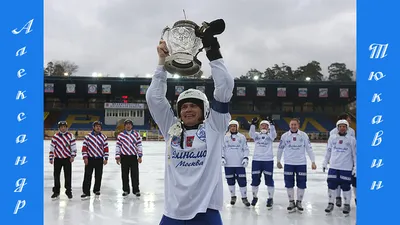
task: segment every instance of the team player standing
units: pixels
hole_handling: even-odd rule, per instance
[[[229,132],[225,135],[223,144],[222,157],[222,163],[225,168],[225,175],[231,195],[231,199],[230,204],[233,205],[235,204],[237,199],[235,191],[235,181],[237,181],[240,188],[240,191],[243,204],[247,206],[251,206],[247,198],[247,191],[246,168],[248,164],[249,149],[247,143],[246,137],[242,134],[238,132],[239,124],[237,120],[232,120],[229,124]]]
[[[331,213],[334,208],[334,199],[337,195],[336,194],[339,185],[343,192],[344,200],[343,214],[348,215],[350,212],[351,190],[352,181],[356,176],[356,140],[349,132],[349,124],[347,120],[343,119],[338,121],[336,125],[337,131],[330,136],[328,140],[327,150],[323,164],[324,173],[329,161],[328,180],[327,178],[328,188],[328,206],[325,210],[326,213]]]
[[[282,169],[281,159],[284,154],[284,178],[285,186],[287,189],[287,193],[289,200],[289,205],[286,209],[290,212],[296,211],[303,212],[302,202],[307,185],[307,162],[306,155],[307,153],[312,163],[312,169],[316,171],[315,157],[308,135],[304,132],[299,130],[300,121],[297,119],[292,119],[289,125],[291,129],[282,135],[278,149],[277,158],[277,168]],[[294,188],[295,182],[296,180],[297,192],[297,201],[295,201]]]
[[[268,209],[272,209],[274,192],[275,190],[273,176],[274,161],[273,146],[272,146],[274,141],[277,136],[273,120],[262,120],[259,125],[260,132],[256,132],[256,125],[258,121],[257,117],[252,119],[250,128],[249,133],[250,138],[254,139],[255,146],[252,163],[252,184],[251,182],[253,197],[251,205],[255,206],[258,201],[258,196],[259,186],[261,182],[261,176],[264,175],[265,184],[268,190],[268,197],[266,205]]]
[[[355,138],[356,138],[354,129],[350,127],[352,120],[351,122],[351,117],[347,113],[343,113],[345,114],[341,114],[338,118],[338,122],[340,120],[345,120],[347,121],[349,125],[348,129],[346,133],[351,136]],[[340,185],[339,185],[336,191],[336,206],[340,207],[342,206],[341,189]],[[356,177],[354,176],[352,176],[352,185],[354,193],[355,199],[355,203],[356,201]],[[331,130],[329,136],[332,136],[338,134],[338,127],[335,127],[335,128]],[[328,163],[329,165],[329,162]]]

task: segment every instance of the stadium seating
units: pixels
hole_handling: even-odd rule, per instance
[[[64,119],[69,125],[69,129],[74,130],[90,130],[92,125],[93,121],[97,120],[104,121],[104,110],[68,110],[61,113],[53,112],[45,112],[45,123],[52,122],[51,126],[45,128],[57,129],[57,122]],[[335,120],[333,117],[318,113],[297,113],[285,114],[283,113],[280,120],[275,120],[275,124],[277,131],[287,131],[289,128],[289,123],[291,118],[295,117],[301,119],[300,130],[310,133],[328,132],[335,127]],[[249,122],[255,117],[260,115],[252,114],[232,114],[232,118],[238,121],[242,131],[249,131]],[[149,112],[145,112],[145,118],[146,124],[142,126],[135,126],[135,129],[140,130],[147,130],[151,129],[149,123],[148,123],[150,116]],[[103,130],[115,131],[117,129],[117,125],[104,125]],[[355,128],[355,121],[353,121],[351,127]]]
[[[103,122],[103,130],[108,130],[112,131],[116,130],[116,125],[105,125],[104,122],[104,110],[92,110],[88,111],[84,110],[66,110],[68,111],[63,111],[59,117],[58,117],[57,121],[63,120],[67,121],[69,130],[91,130],[92,128],[92,123],[97,120],[99,120]],[[149,125],[145,124],[144,126],[135,126],[134,130],[135,129],[140,130],[145,130],[149,129]],[[58,122],[54,122],[51,128],[53,129],[57,129],[58,128],[57,123]],[[148,121],[148,115],[145,114],[145,121]],[[147,115],[147,120],[146,118]]]

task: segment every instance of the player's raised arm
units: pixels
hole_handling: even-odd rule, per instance
[[[160,41],[157,51],[159,56],[159,64],[156,69],[150,85],[146,93],[146,101],[150,112],[152,117],[158,126],[161,132],[165,139],[167,139],[166,137],[169,129],[177,120],[169,103],[166,97],[167,89],[167,73],[164,67],[165,57],[168,56],[168,50],[164,41]]]
[[[208,120],[210,125],[213,130],[220,132],[225,132],[231,118],[229,111],[229,103],[231,98],[233,94],[234,83],[234,79],[228,71],[225,65],[220,52],[219,48],[219,44],[217,38],[209,36],[202,39],[203,45],[207,49],[207,57],[210,61],[211,71],[212,77],[214,81],[214,87],[215,87],[213,95],[215,99],[212,101],[210,113]]]
[[[274,122],[272,119],[270,122],[270,131],[268,135],[269,135],[269,136],[272,140],[273,141],[276,139],[277,135],[276,129],[274,123]]]
[[[256,125],[258,121],[258,118],[256,117],[254,117],[251,122],[251,123],[249,131],[249,135],[251,139],[252,137],[253,141],[256,137],[257,136],[255,124]]]

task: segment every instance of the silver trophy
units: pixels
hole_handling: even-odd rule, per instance
[[[189,20],[182,20],[175,22],[172,28],[167,27],[163,30],[161,39],[165,41],[170,55],[166,59],[164,66],[167,71],[172,74],[177,74],[181,76],[189,76],[194,75],[200,71],[201,67],[201,62],[197,59],[197,55],[201,50],[202,46],[202,42],[200,38],[196,36],[195,29],[199,25]]]

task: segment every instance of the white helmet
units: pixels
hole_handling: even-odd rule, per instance
[[[270,122],[266,120],[262,120],[259,125],[263,124],[267,124],[269,128],[270,126]]]
[[[188,89],[180,94],[178,97],[178,99],[176,105],[178,117],[180,118],[180,109],[182,105],[186,102],[190,102],[197,103],[195,102],[201,101],[203,105],[199,105],[199,107],[203,109],[204,120],[205,119],[206,119],[209,113],[209,107],[210,109],[209,102],[206,95],[202,92],[200,90],[194,89]]]
[[[235,120],[231,120],[229,123],[229,127],[231,125],[236,125],[238,130],[239,128],[239,122]]]
[[[348,130],[349,126],[349,124],[347,120],[341,119],[343,120],[338,120],[336,124],[337,129],[339,126],[340,125],[346,125]]]

